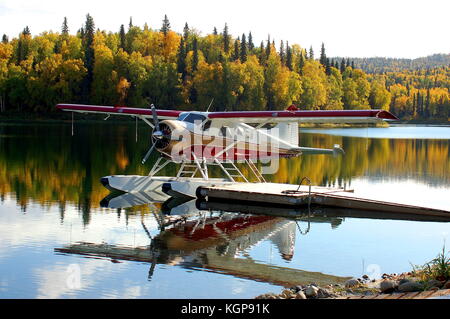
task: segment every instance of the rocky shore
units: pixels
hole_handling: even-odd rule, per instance
[[[437,291],[446,289],[450,289],[450,280],[438,280],[434,279],[426,281],[421,280],[410,273],[404,273],[400,274],[383,274],[380,280],[371,280],[366,274],[361,278],[348,279],[344,284],[340,284],[328,285],[324,287],[320,287],[314,283],[286,288],[280,294],[270,293],[259,295],[255,299],[333,299],[362,296],[372,296],[382,294],[405,293],[427,291]]]

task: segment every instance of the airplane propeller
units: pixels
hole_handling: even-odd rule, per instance
[[[162,143],[164,138],[168,138],[170,141],[170,128],[163,124],[164,128],[162,131],[158,118],[155,106],[152,103],[151,108],[153,119],[154,129],[152,133],[152,139],[153,143],[152,145],[145,155],[141,163],[144,164],[153,151],[156,146],[158,142]],[[165,132],[169,129],[169,133]]]

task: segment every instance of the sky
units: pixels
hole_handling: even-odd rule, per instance
[[[279,49],[280,40],[309,49],[311,45],[317,57],[320,50],[321,44],[324,43],[327,56],[355,57],[376,57],[415,58],[438,53],[450,53],[449,24],[450,0],[334,0],[298,0],[294,1],[286,0],[227,0],[223,1],[207,0],[165,0],[161,1],[115,0],[82,0],[72,1],[50,0],[0,0],[0,35],[5,34],[11,39],[17,36],[28,25],[32,34],[37,35],[45,31],[60,32],[63,19],[67,16],[70,34],[74,34],[84,24],[87,12],[93,17],[96,27],[102,30],[118,32],[121,24],[127,26],[131,16],[134,25],[143,26],[145,22],[153,29],[160,29],[165,13],[174,31],[181,33],[186,22],[203,35],[210,34],[215,26],[220,33],[227,22],[231,35],[235,38],[251,31],[254,41],[257,46],[270,35]]]

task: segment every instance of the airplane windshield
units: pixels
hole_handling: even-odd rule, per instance
[[[179,120],[191,123],[195,123],[195,121],[200,121],[197,123],[203,123],[206,119],[206,117],[202,115],[193,113],[189,113],[185,116],[180,116]]]

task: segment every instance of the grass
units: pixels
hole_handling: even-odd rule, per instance
[[[437,257],[421,266],[413,266],[413,270],[412,272],[414,276],[418,277],[422,281],[427,281],[435,279],[435,280],[444,281],[450,280],[450,256],[447,255],[448,252],[445,251],[445,244],[443,248]]]

